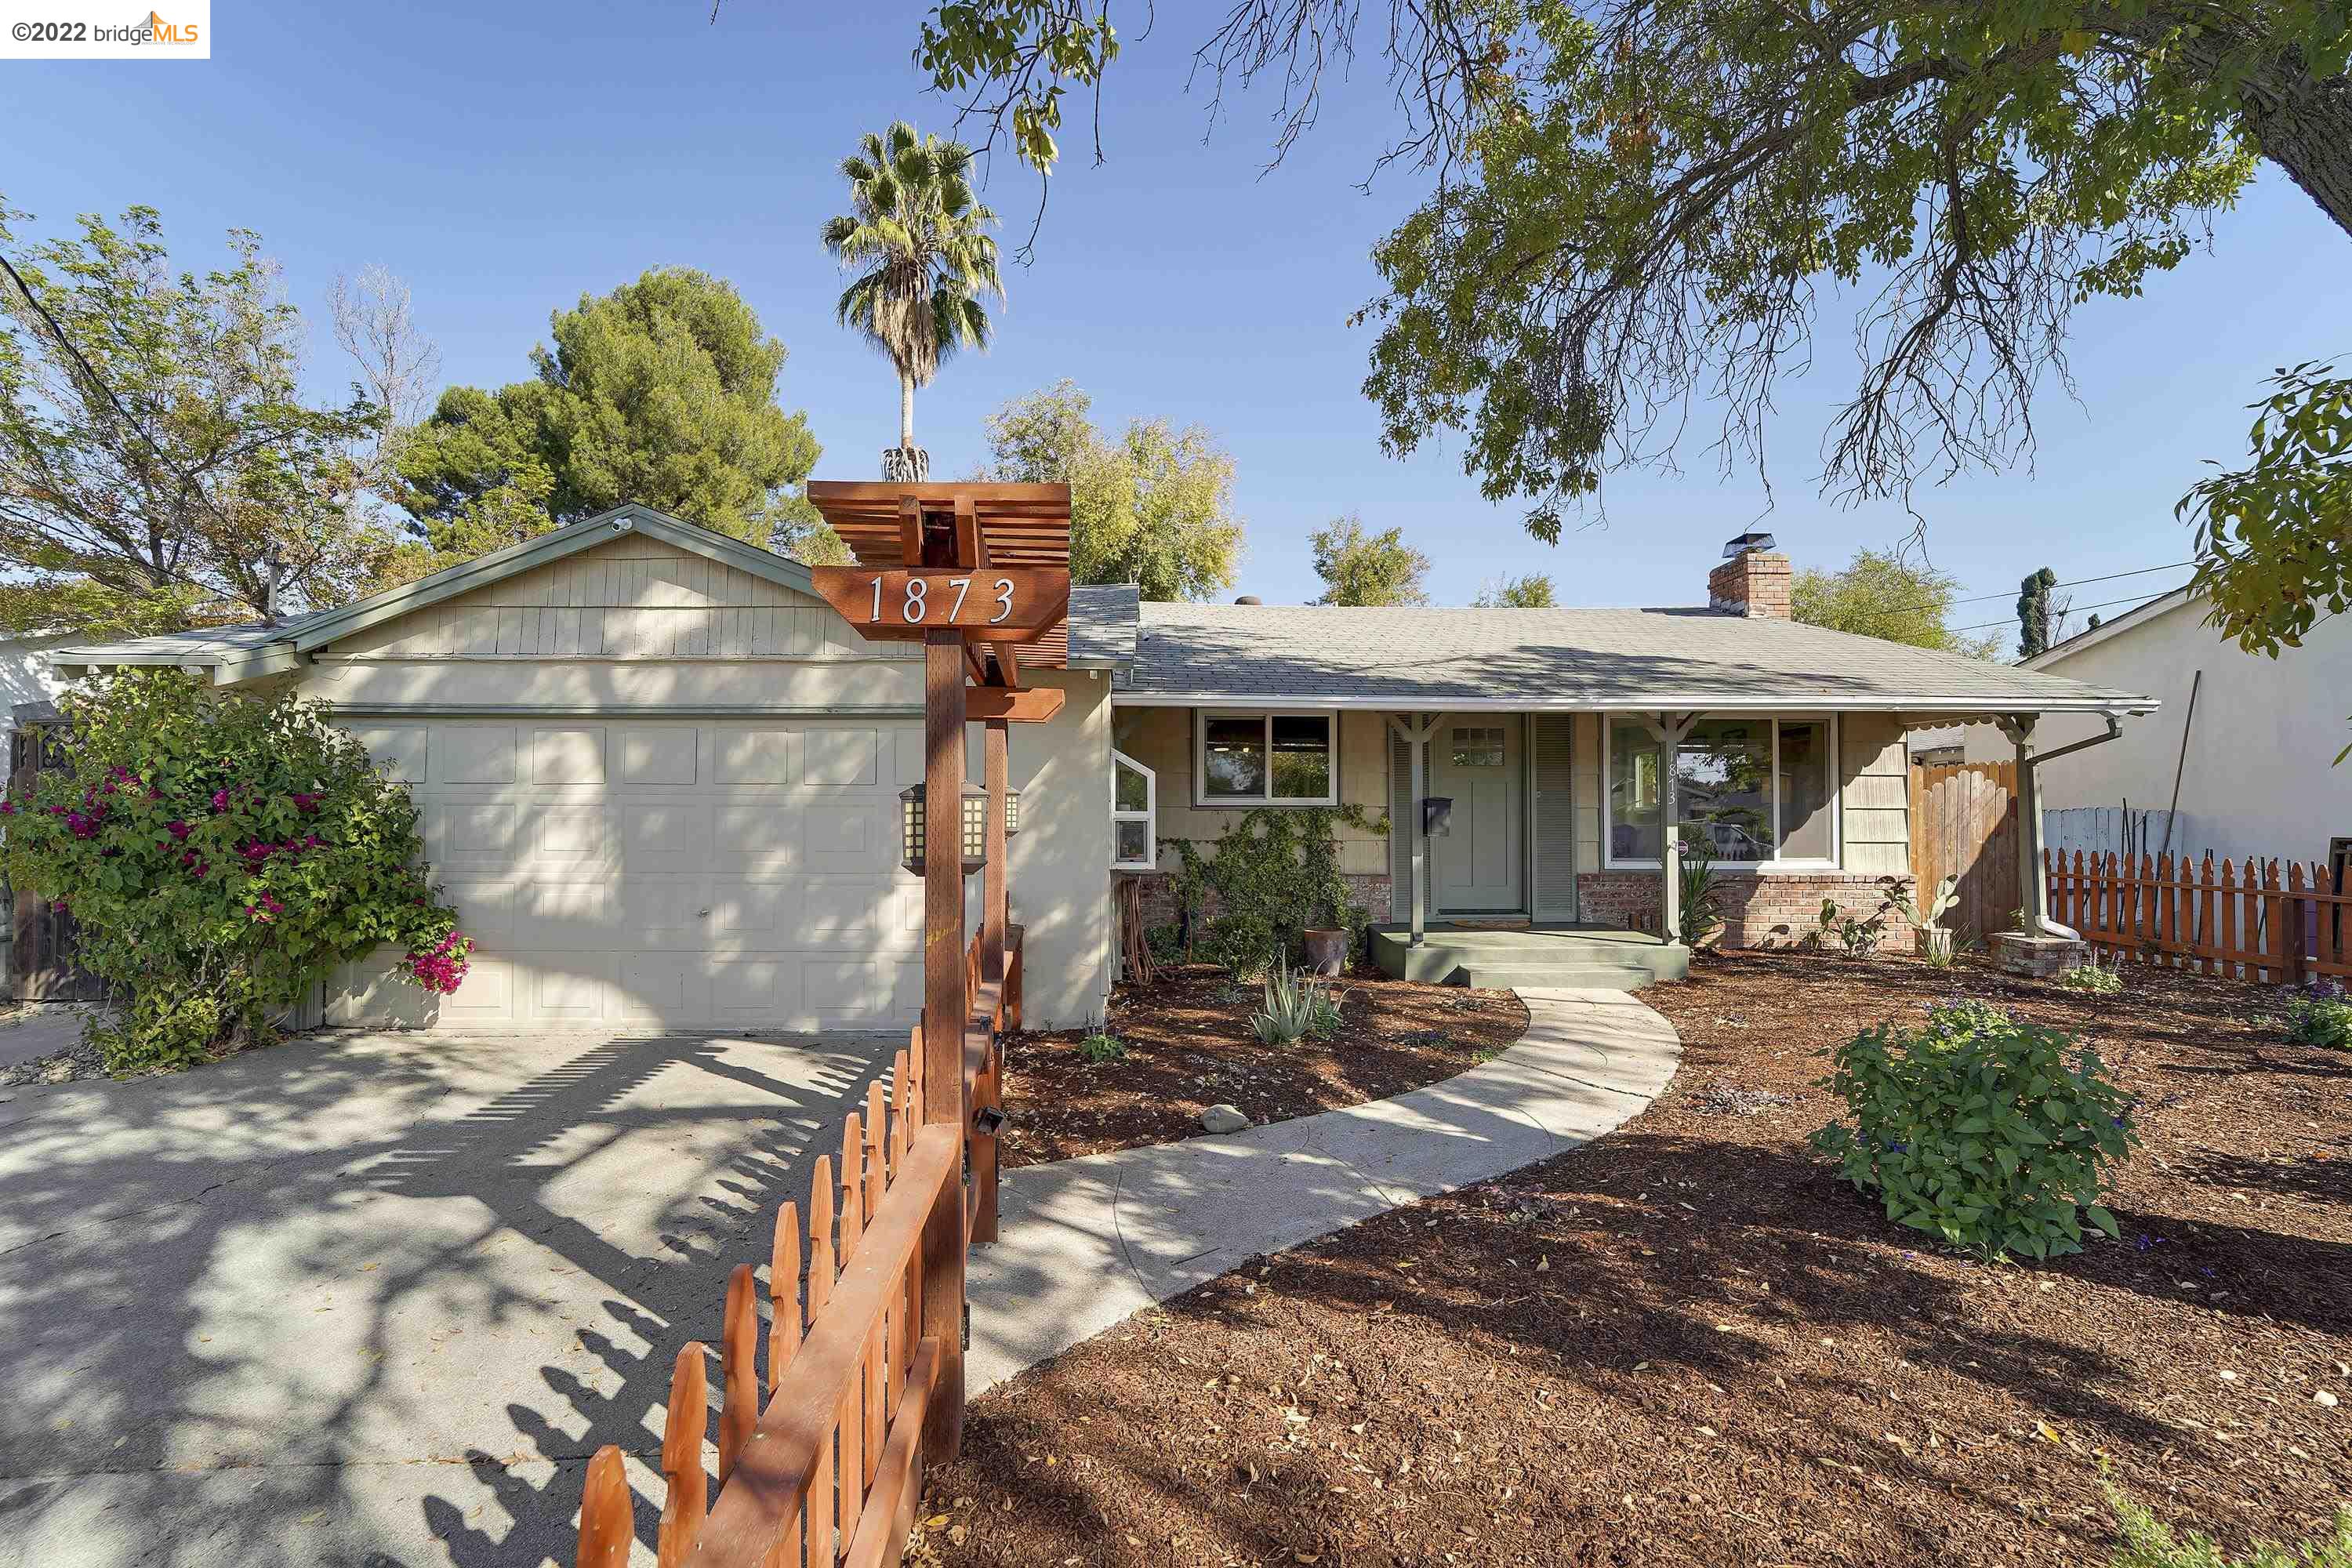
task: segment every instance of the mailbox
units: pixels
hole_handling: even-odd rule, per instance
[[[1450,836],[1450,825],[1454,803],[1452,797],[1429,796],[1422,800],[1424,836],[1432,837]]]

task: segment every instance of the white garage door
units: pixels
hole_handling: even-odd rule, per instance
[[[469,978],[438,1010],[442,1026],[721,1026],[808,1030],[902,1028],[919,1016],[921,883],[898,867],[898,789],[922,776],[920,721],[625,721],[354,723],[352,727],[413,790],[422,809],[433,868],[477,942]]]

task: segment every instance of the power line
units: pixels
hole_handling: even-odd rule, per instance
[[[2053,584],[2052,587],[2070,587],[2177,569],[2196,564],[2192,560]],[[1951,601],[1952,605],[1988,602],[2011,596],[2009,593],[2003,592]]]
[[[2125,604],[2136,605],[2148,602],[2144,595],[2131,595],[2122,598],[2084,605],[2067,605],[2064,612],[2068,615]],[[1959,631],[1969,631],[2016,625],[2015,617],[2003,618],[1954,629]]]

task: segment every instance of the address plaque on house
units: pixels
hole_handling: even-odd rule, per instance
[[[815,590],[835,609],[868,638],[915,637],[931,630],[954,629],[974,641],[1030,641],[1062,620],[1066,613],[1072,578],[1067,569],[1044,567],[882,569],[856,566],[813,567]]]

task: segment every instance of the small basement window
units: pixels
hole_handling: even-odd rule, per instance
[[[1335,716],[1329,713],[1264,713],[1244,714],[1202,712],[1198,725],[1198,805],[1331,805],[1336,803]]]
[[[1113,775],[1112,818],[1114,839],[1114,869],[1150,870],[1156,867],[1156,778],[1153,770],[1116,750],[1111,752]]]

